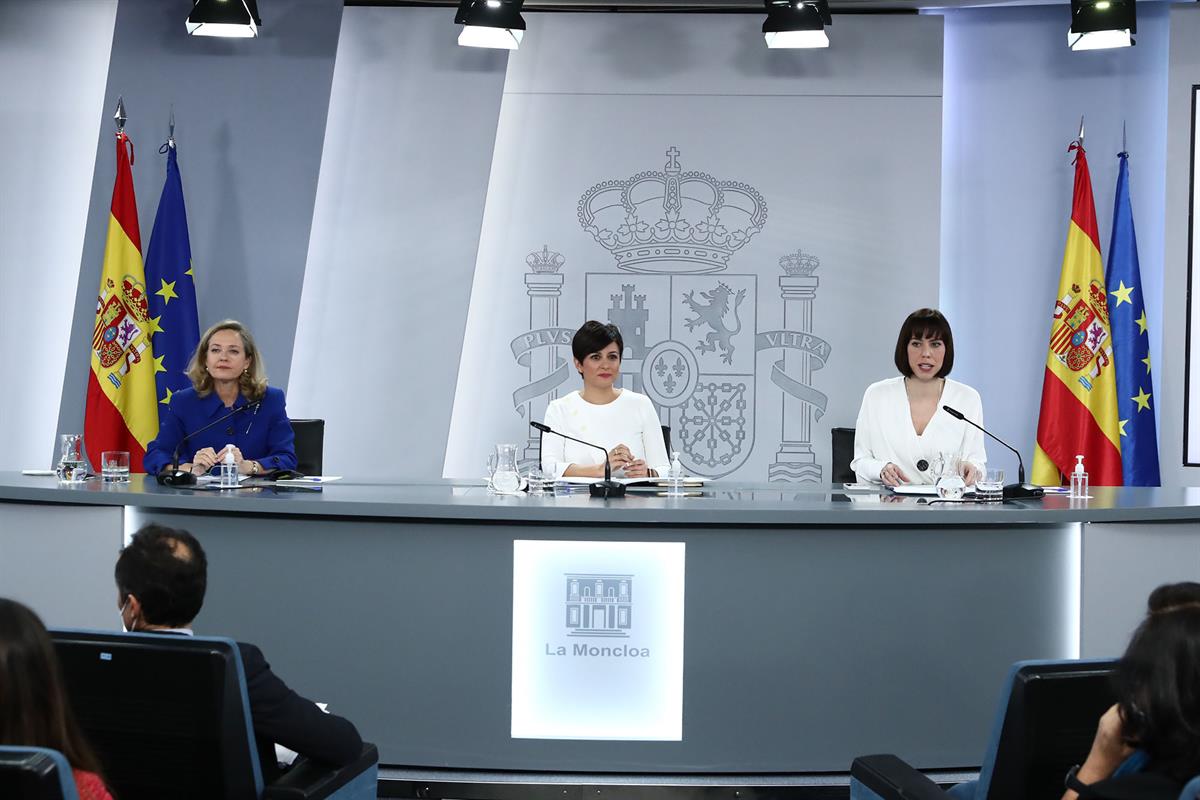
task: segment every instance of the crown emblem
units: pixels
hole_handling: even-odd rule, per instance
[[[534,251],[527,255],[526,261],[532,272],[540,274],[556,273],[565,263],[565,257],[561,253],[549,251],[548,245],[544,245],[542,251]]]
[[[578,204],[578,218],[583,229],[614,255],[619,269],[636,272],[675,273],[710,273],[726,269],[730,255],[745,245],[765,224],[768,209],[762,195],[748,184],[717,179],[705,173],[681,170],[678,149],[672,146],[665,152],[668,159],[663,171],[639,173],[624,181],[611,180],[596,184],[583,194]]]
[[[148,319],[148,301],[142,286],[127,275],[123,280],[121,291],[127,308],[134,318],[143,322]]]
[[[817,256],[798,250],[794,253],[790,253],[781,257],[778,262],[788,276],[811,276],[820,265],[820,260]]]

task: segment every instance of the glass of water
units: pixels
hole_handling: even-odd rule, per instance
[[[998,502],[1003,499],[1003,490],[1005,479],[1005,471],[1001,469],[988,469],[977,478],[975,486],[976,499],[980,501]]]
[[[130,455],[128,451],[103,451],[101,455],[101,475],[104,483],[127,483],[130,479]]]

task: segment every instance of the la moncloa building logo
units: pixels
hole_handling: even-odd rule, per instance
[[[569,573],[565,575],[566,585],[565,621],[569,636],[602,638],[629,637],[632,625],[632,590],[633,574],[587,574]]]

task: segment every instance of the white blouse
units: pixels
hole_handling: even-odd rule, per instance
[[[880,482],[880,473],[888,462],[896,464],[914,484],[931,484],[935,480],[930,467],[941,452],[954,453],[983,472],[986,464],[984,436],[980,430],[948,414],[941,406],[947,405],[963,413],[966,418],[983,426],[982,403],[979,393],[971,387],[947,378],[936,410],[922,434],[918,435],[913,426],[910,407],[903,376],[872,383],[865,391],[856,424],[854,456],[851,467],[861,481]],[[927,463],[926,470],[917,469],[919,460]]]
[[[553,429],[600,446],[609,451],[619,444],[626,445],[634,457],[645,460],[649,469],[664,477],[670,467],[660,421],[650,399],[646,396],[623,388],[617,398],[610,403],[599,405],[585,401],[577,390],[551,402],[546,411],[544,423]],[[552,434],[543,434],[542,449],[543,470],[550,472],[551,468],[558,479],[569,465],[590,466],[602,464],[605,457],[599,450]]]

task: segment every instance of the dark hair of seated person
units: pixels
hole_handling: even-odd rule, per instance
[[[145,622],[154,625],[177,628],[189,625],[199,613],[203,605],[207,581],[207,559],[199,541],[188,531],[151,523],[138,530],[119,555],[115,568],[115,579],[122,605],[131,594],[139,600]]]
[[[572,339],[572,353],[575,360],[581,362],[593,353],[598,353],[614,342],[618,345],[618,357],[623,357],[623,338],[617,326],[613,324],[606,324],[593,320],[589,320],[582,325],[574,335]]]
[[[84,737],[71,710],[53,642],[39,617],[27,607],[13,600],[0,597],[0,745],[40,747],[60,751],[72,768],[102,775],[99,761]]]
[[[1115,678],[1123,735],[1127,743],[1145,751],[1149,757],[1148,770],[1168,775],[1183,783],[1200,772],[1200,584],[1173,584],[1158,588],[1149,600],[1150,612],[1136,630],[1126,651],[1118,663]]]
[[[913,377],[913,370],[909,363],[908,346],[913,339],[930,339],[942,342],[944,351],[943,362],[937,377],[945,377],[950,374],[954,363],[954,343],[950,323],[940,311],[930,308],[921,308],[911,313],[903,322],[897,338],[894,354],[894,362],[898,371],[906,377]]]

